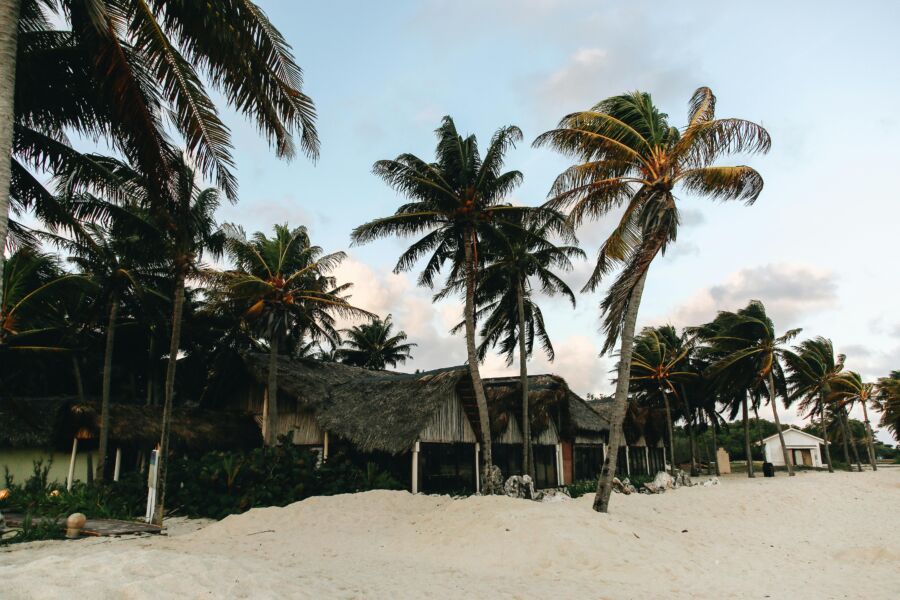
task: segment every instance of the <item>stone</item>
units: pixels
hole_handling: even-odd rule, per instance
[[[67,518],[66,525],[66,538],[76,538],[80,536],[82,530],[86,523],[87,517],[82,513],[73,513]]]
[[[629,479],[627,478],[620,480],[617,477],[612,480],[613,489],[614,491],[628,495],[633,493],[637,493],[637,489],[631,484]]]
[[[497,465],[492,465],[490,472],[483,473],[482,486],[482,494],[504,494],[504,481],[501,469]]]
[[[684,470],[678,469],[675,473],[674,484],[675,488],[683,486],[686,487],[690,487],[693,485],[690,476]]]
[[[670,474],[664,471],[659,471],[656,475],[652,483],[653,485],[661,491],[664,491],[668,489],[673,489],[675,486],[675,481]]]
[[[513,475],[507,479],[503,486],[504,493],[508,496],[514,498],[534,500],[537,499],[535,490],[532,478],[528,475]]]
[[[568,501],[572,499],[564,490],[558,489],[548,489],[550,490],[538,491],[535,500],[551,503]]]
[[[711,486],[718,485],[720,480],[716,477],[712,477],[703,482],[702,482],[698,485],[705,486]]]

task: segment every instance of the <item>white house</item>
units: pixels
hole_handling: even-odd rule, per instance
[[[791,426],[787,429],[782,430],[789,459],[796,465],[820,468],[824,466],[821,455],[820,444],[824,443],[823,439]],[[784,466],[784,459],[778,434],[776,433],[763,440],[765,460],[776,466]]]

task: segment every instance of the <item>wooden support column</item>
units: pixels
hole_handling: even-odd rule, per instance
[[[557,442],[556,447],[557,477],[557,485],[561,487],[564,485],[564,465],[562,449],[562,444]]]
[[[667,464],[667,460],[665,444],[662,448],[663,454],[663,469],[667,471],[669,471]]]
[[[476,489],[476,493],[480,493],[480,444],[476,442],[475,445],[475,469]]]
[[[646,474],[649,475],[651,474],[650,462],[649,457],[649,447],[645,445],[645,456]]]
[[[78,439],[76,436],[73,441],[70,463],[68,472],[67,479],[66,487],[67,491],[71,491],[73,483],[76,459],[78,444]]]
[[[328,460],[329,453],[329,434],[327,430],[323,433],[323,462]]]
[[[417,440],[414,444],[412,452],[412,480],[411,489],[413,494],[417,494],[419,490],[418,473],[419,475],[419,465],[418,461],[419,457],[420,444]]]
[[[628,444],[625,445],[626,469],[626,472],[629,477],[631,476],[630,457]]]
[[[120,446],[116,450],[115,463],[114,470],[113,481],[117,482],[119,481],[121,464],[122,452]]]

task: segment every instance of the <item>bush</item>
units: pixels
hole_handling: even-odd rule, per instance
[[[563,487],[565,491],[571,498],[578,498],[587,494],[596,492],[597,483],[596,480],[583,480],[574,482]]]

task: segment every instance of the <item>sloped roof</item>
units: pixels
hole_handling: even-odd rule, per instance
[[[815,441],[820,444],[824,443],[823,438],[818,437],[814,435],[804,431],[792,425],[782,430],[782,433],[786,433],[790,431],[807,437]],[[774,439],[778,438],[778,432],[760,440],[764,443]]]

